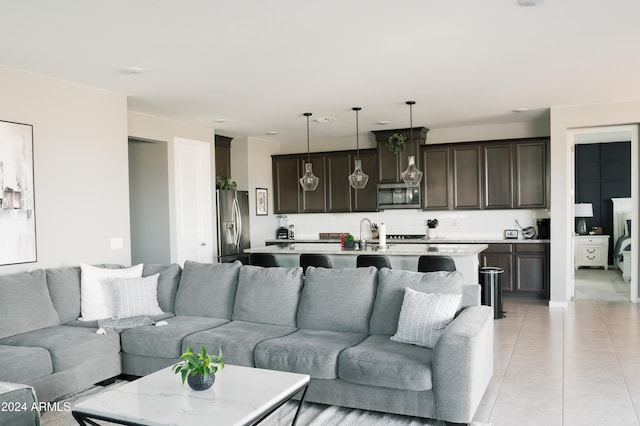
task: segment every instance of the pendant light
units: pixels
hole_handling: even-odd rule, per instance
[[[309,132],[309,118],[313,113],[303,113],[307,120],[307,144],[308,148],[307,161],[305,164],[305,172],[303,176],[299,180],[299,181],[304,191],[312,191],[316,190],[319,182],[319,178],[313,174],[312,168],[312,164],[310,161],[310,155]]]
[[[408,166],[406,170],[401,174],[402,179],[407,186],[414,187],[419,185],[421,181],[423,174],[415,165],[415,156],[408,156]],[[413,101],[407,101],[406,103],[410,108],[410,140],[412,143],[413,139],[412,107],[417,102]]]
[[[356,154],[355,165],[353,173],[347,177],[352,188],[356,189],[363,189],[366,185],[368,181],[369,176],[363,172],[361,162],[359,155],[359,133],[358,118],[358,114],[361,109],[360,107],[353,107],[352,110],[354,110],[356,114]]]

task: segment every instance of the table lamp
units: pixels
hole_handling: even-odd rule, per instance
[[[583,235],[587,234],[586,217],[593,217],[593,209],[591,203],[578,203],[574,205],[574,217],[578,218],[577,228],[577,232],[579,235]]]

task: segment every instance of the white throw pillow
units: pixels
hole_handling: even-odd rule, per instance
[[[160,308],[157,297],[157,287],[159,274],[155,274],[150,276],[138,278],[119,278],[109,279],[113,289],[114,311],[114,317],[119,319],[145,315],[160,315],[164,313]]]
[[[397,333],[390,339],[397,342],[412,344],[429,348],[434,347],[442,331],[453,319],[461,302],[462,294],[435,294],[418,292],[406,287],[405,294],[399,318]]]
[[[112,278],[133,278],[142,276],[143,263],[129,268],[116,269],[102,268],[81,263],[81,315],[80,320],[87,321],[109,318],[114,315],[113,292],[108,280]]]

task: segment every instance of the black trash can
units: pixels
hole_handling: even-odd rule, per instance
[[[503,304],[502,299],[502,279],[503,269],[498,267],[481,267],[479,280],[481,287],[481,302],[483,305],[492,306],[494,310],[494,319],[504,318]]]

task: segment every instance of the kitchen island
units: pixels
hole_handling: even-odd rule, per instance
[[[288,267],[299,266],[299,255],[305,253],[328,254],[334,268],[356,268],[356,257],[361,254],[382,254],[388,256],[393,269],[417,271],[418,260],[420,256],[441,255],[451,256],[455,261],[456,269],[462,273],[467,284],[478,284],[479,253],[488,248],[488,244],[412,244],[404,243],[400,244],[390,243],[383,249],[375,245],[370,244],[363,250],[350,250],[342,249],[339,243],[300,243],[281,241],[287,244],[272,245],[247,249],[245,253],[270,253],[275,255],[281,266]]]

